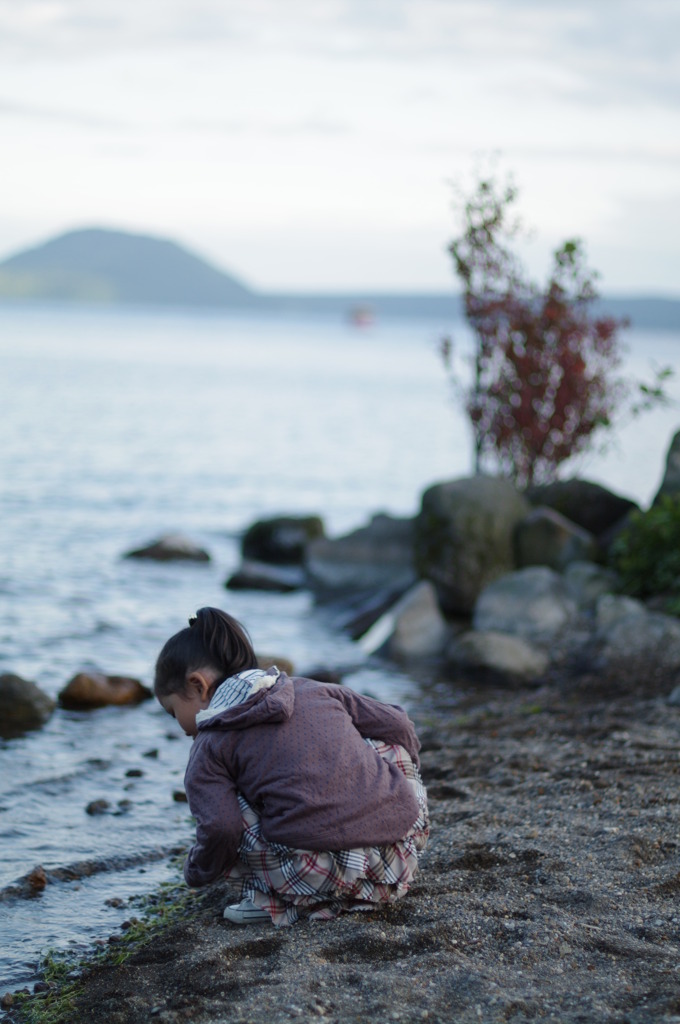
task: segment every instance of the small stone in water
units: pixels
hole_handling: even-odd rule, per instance
[[[0,1000],[0,1008],[7,1009],[11,1007],[14,1003],[14,996],[11,992],[7,992],[3,994]]]
[[[39,981],[35,983],[33,988],[35,993],[48,991],[50,987],[49,984],[43,981]]]
[[[110,806],[108,801],[104,799],[99,799],[91,802],[85,808],[87,815],[93,816],[103,814],[108,810]]]
[[[124,900],[119,897],[113,897],[105,900],[105,905],[112,907],[117,908],[124,906]]]
[[[145,773],[140,769],[132,768],[125,772],[126,777],[142,777]]]
[[[155,759],[158,758],[158,753],[159,755],[158,749],[154,748],[144,752],[143,757]]]
[[[47,876],[41,865],[35,867],[31,873],[27,876],[27,881],[32,891],[37,892],[41,891],[46,887],[47,881]]]
[[[188,799],[185,792],[182,790],[174,790],[173,793],[173,801],[181,803],[187,803]]]

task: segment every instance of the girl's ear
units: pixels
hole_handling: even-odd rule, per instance
[[[204,673],[200,671],[193,671],[188,677],[187,681],[190,692],[195,693],[202,702],[209,702],[211,696],[213,685],[212,680]]]

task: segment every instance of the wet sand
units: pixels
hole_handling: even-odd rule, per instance
[[[119,965],[101,961],[86,967],[64,1019],[69,1024],[145,1024],[151,1021],[220,1024],[327,1020],[339,1024],[370,1021],[511,1022],[547,1021],[619,1024],[680,1021],[680,789],[680,711],[665,702],[671,684],[581,677],[574,685],[556,680],[538,690],[468,689],[462,702],[443,684],[431,690],[416,718],[423,741],[422,764],[431,804],[432,834],[416,884],[403,901],[368,914],[352,914],[328,923],[301,922],[288,930],[260,924],[240,928],[222,920],[222,908],[239,894],[225,882],[190,896],[186,910]],[[11,1021],[26,1019],[13,1008]]]

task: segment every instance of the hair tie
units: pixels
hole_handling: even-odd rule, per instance
[[[194,626],[198,619],[197,613],[193,613],[195,614],[190,615],[188,619],[189,626],[192,627]]]

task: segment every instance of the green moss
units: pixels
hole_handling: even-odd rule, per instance
[[[83,958],[50,950],[43,956],[40,966],[40,978],[50,986],[49,990],[31,995],[17,994],[12,1009],[12,1020],[19,1024],[72,1024],[75,1018],[77,999],[83,985],[83,976],[90,970],[98,966],[117,966],[123,963],[171,924],[186,916],[188,912],[201,898],[181,883],[169,882],[162,885],[155,893],[131,899],[130,906],[139,908],[141,918],[130,918],[130,926],[122,932],[117,942],[94,950]]]

